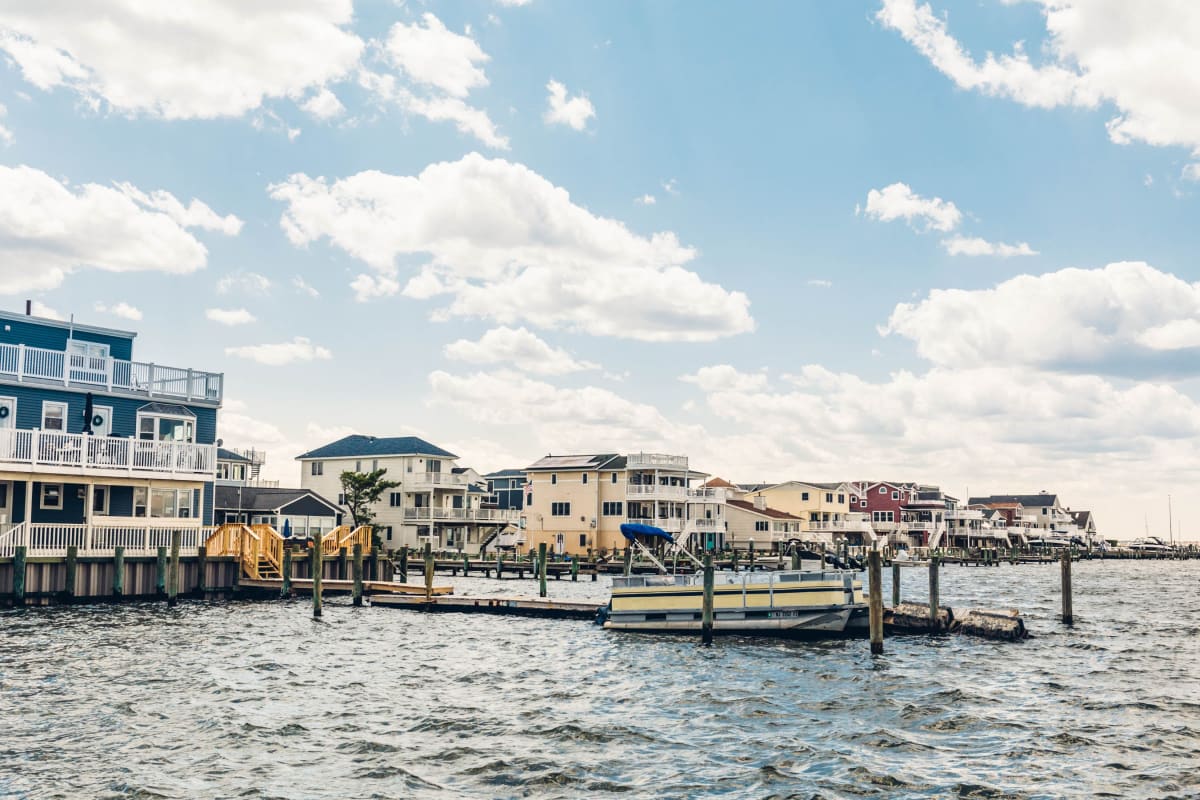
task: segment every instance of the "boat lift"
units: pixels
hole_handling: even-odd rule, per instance
[[[663,538],[669,543],[675,546],[674,551],[676,558],[681,551],[698,568],[703,568],[703,563],[688,551],[677,543],[671,535],[660,528],[650,525],[638,523],[625,523],[620,525],[620,531],[633,548],[644,555],[651,561],[664,573],[669,572],[664,564],[656,557],[652,551],[635,537],[640,536]]]

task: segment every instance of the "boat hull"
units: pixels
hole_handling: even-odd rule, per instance
[[[714,635],[763,635],[793,637],[824,637],[865,632],[865,627],[854,625],[859,610],[865,611],[866,607],[840,605],[823,608],[772,609],[766,616],[748,617],[744,614],[732,612],[714,614],[713,631]],[[702,628],[702,621],[697,617],[656,620],[646,620],[643,615],[615,615],[606,621],[604,627],[610,630],[647,633],[677,634],[699,634]]]

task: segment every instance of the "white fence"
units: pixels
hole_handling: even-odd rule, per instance
[[[215,529],[211,527],[170,525],[156,519],[153,524],[107,525],[20,523],[0,535],[0,558],[11,558],[19,546],[27,547],[27,556],[54,557],[65,557],[69,547],[76,547],[79,556],[111,555],[116,547],[123,547],[127,556],[143,556],[156,555],[159,547],[170,547],[173,532],[179,530],[181,535],[180,554],[195,557],[199,548]]]
[[[211,476],[216,472],[216,446],[212,445],[164,441],[154,441],[117,437],[59,433],[51,431],[0,429],[0,462],[36,466],[85,468],[127,473],[150,472]]]
[[[20,381],[27,379],[58,382],[68,386],[125,390],[152,397],[220,402],[223,390],[222,374],[102,357],[94,357],[20,345],[0,344],[0,374],[11,376]]]
[[[470,521],[487,522],[516,521],[519,517],[521,511],[513,509],[470,509],[448,508],[408,508],[404,509],[404,520],[409,521]]]

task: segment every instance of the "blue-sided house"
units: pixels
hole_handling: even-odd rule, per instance
[[[81,554],[122,546],[132,554],[169,544],[172,530],[182,530],[185,550],[203,544],[203,526],[212,525],[217,413],[222,400],[222,374],[133,360],[135,333],[0,311],[0,557],[19,543],[42,555],[63,552],[73,544]]]

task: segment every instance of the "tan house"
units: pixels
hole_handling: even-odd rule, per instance
[[[806,519],[766,505],[766,497],[758,494],[753,501],[748,500],[730,499],[726,501],[728,528],[727,542],[736,550],[748,550],[753,542],[755,550],[778,552],[786,549],[788,542],[807,538],[804,530]]]
[[[746,487],[743,498],[755,503],[755,498],[762,496],[767,506],[800,518],[805,521],[804,532],[812,534],[828,534],[844,530],[850,513],[849,500],[849,486],[845,483],[818,483],[795,481],[789,481],[777,484],[762,484]]]

